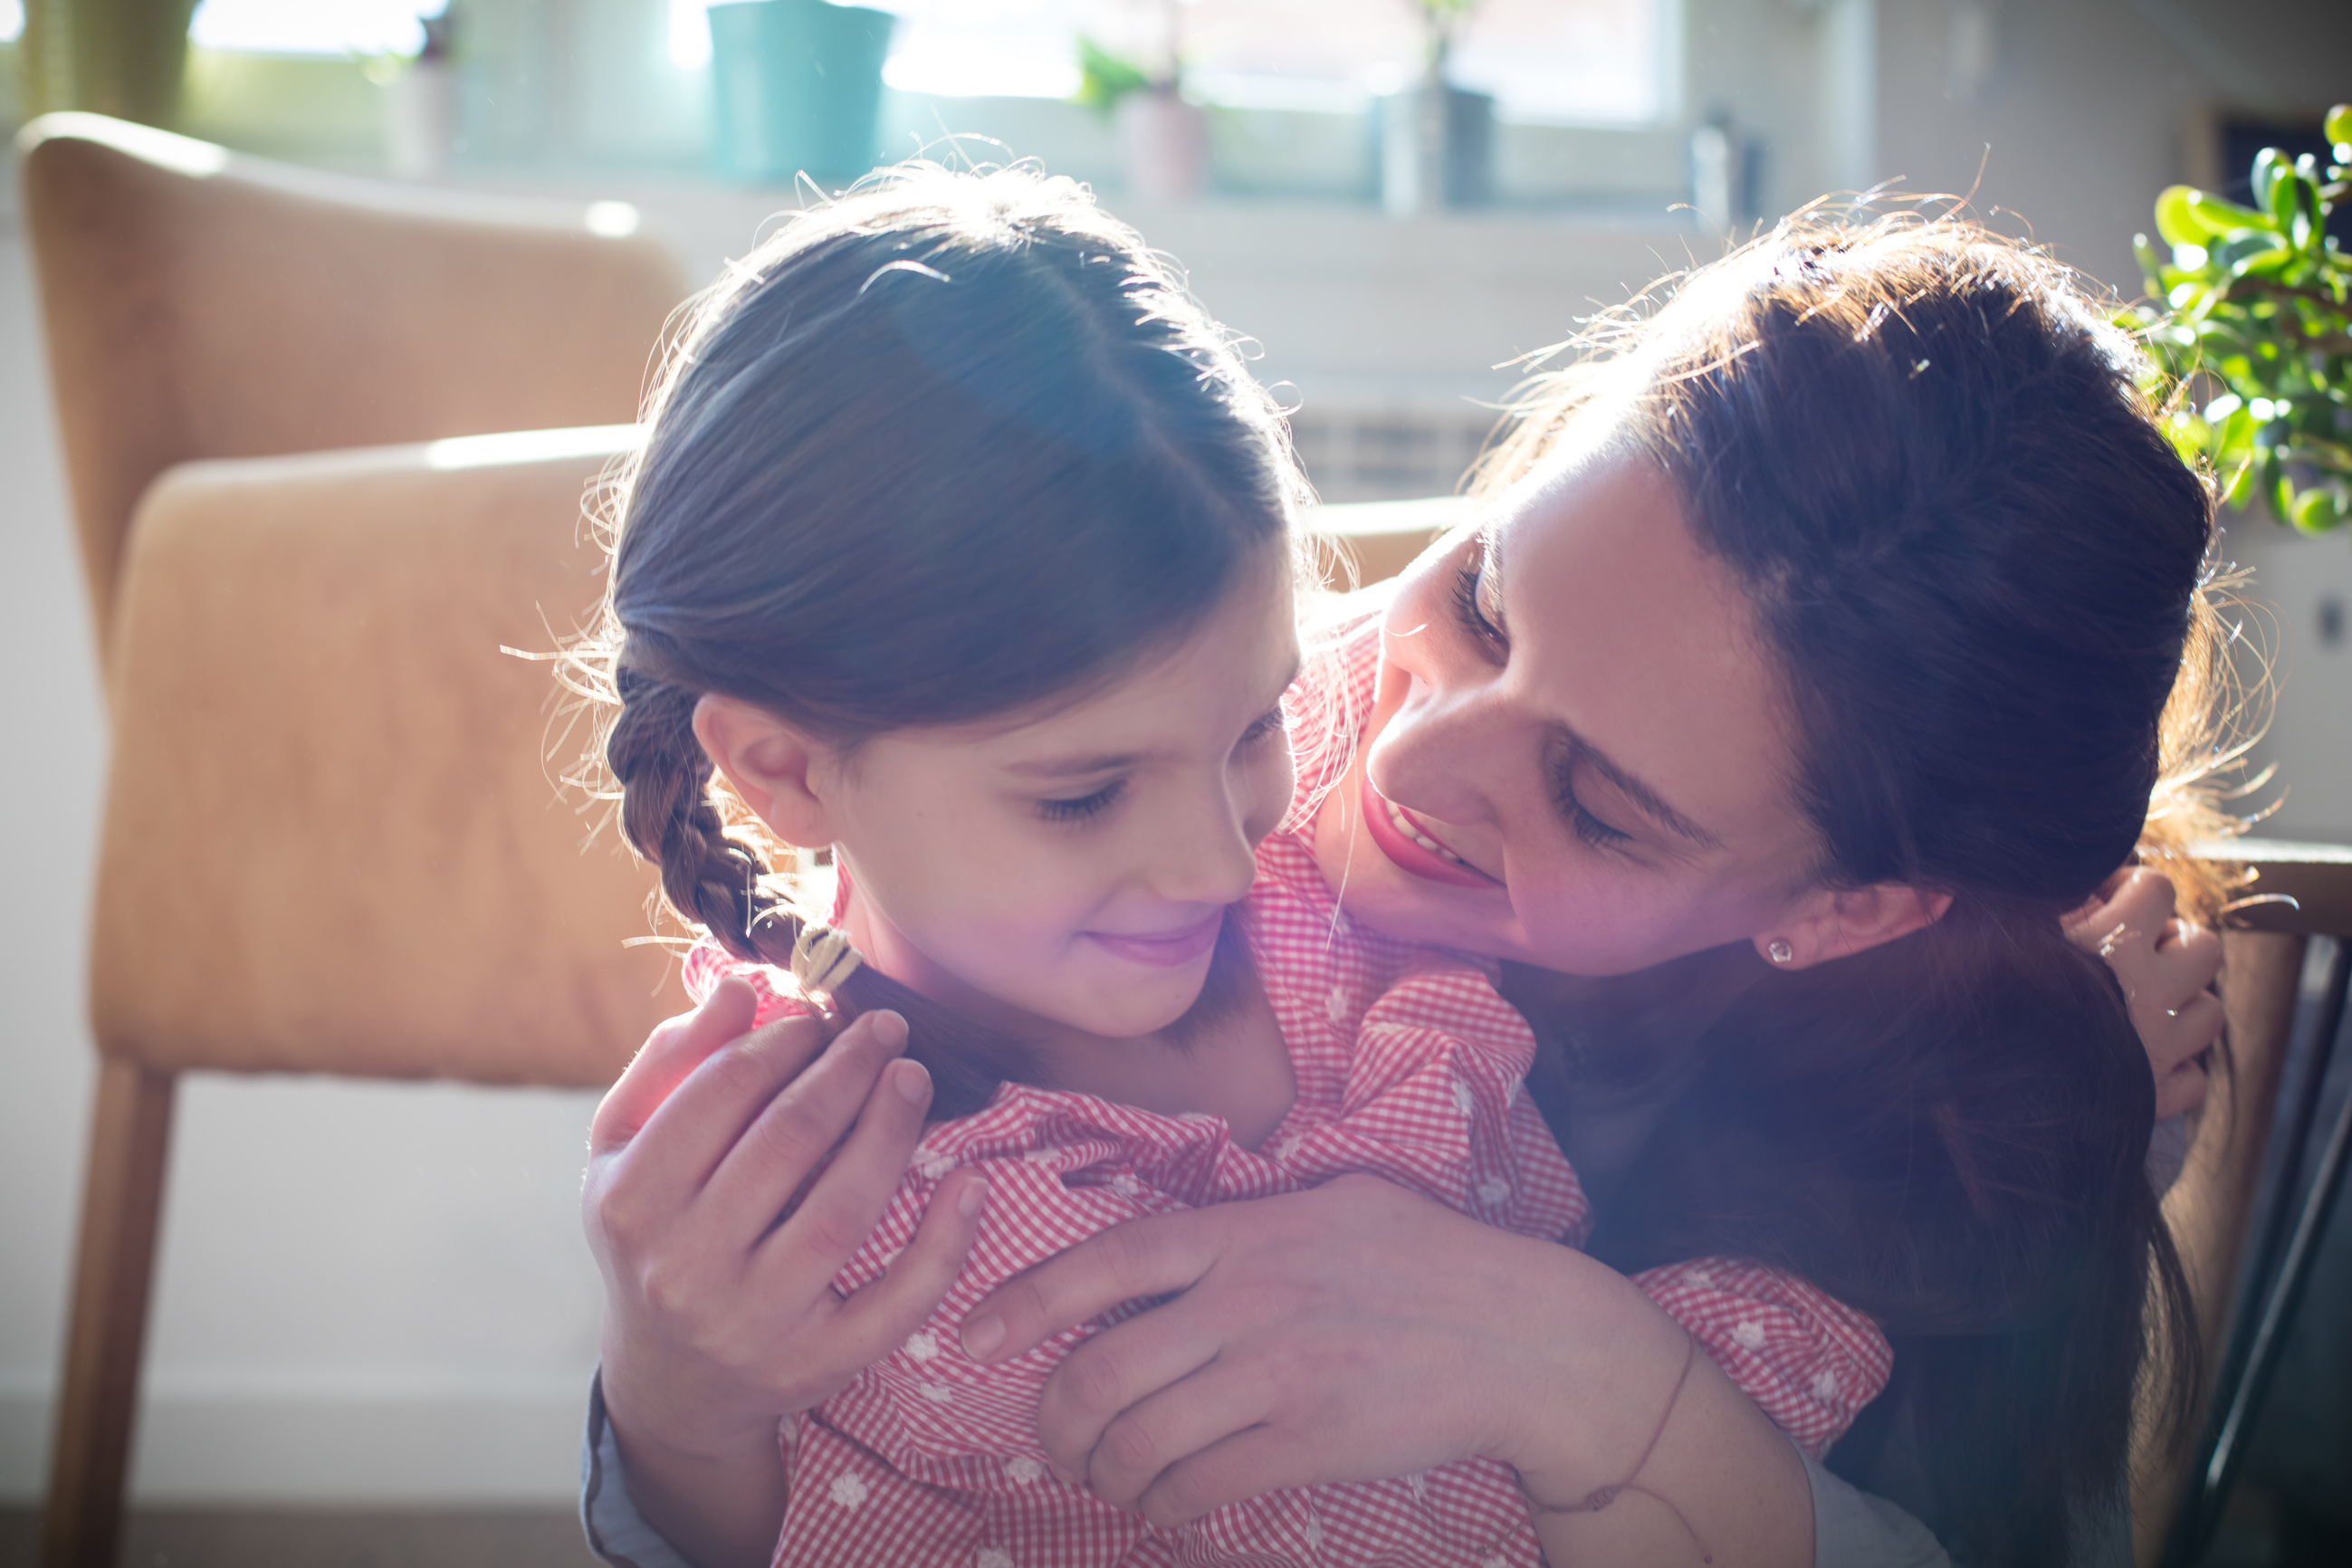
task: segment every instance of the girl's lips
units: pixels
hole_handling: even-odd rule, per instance
[[[1424,879],[1458,886],[1485,889],[1502,885],[1495,879],[1476,869],[1435,844],[1411,815],[1381,795],[1366,775],[1360,790],[1360,804],[1367,831],[1376,847],[1400,868]]]
[[[1138,935],[1094,931],[1084,933],[1116,957],[1156,966],[1173,967],[1190,963],[1209,952],[1215,943],[1225,914],[1222,908],[1193,926],[1164,933]]]

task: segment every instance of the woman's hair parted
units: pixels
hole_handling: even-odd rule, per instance
[[[917,163],[877,174],[845,195],[794,216],[695,305],[653,395],[646,440],[619,479],[611,580],[594,658],[612,712],[602,745],[628,842],[660,867],[666,901],[741,959],[784,965],[802,924],[741,814],[721,793],[691,725],[703,694],[738,698],[843,749],[885,731],[1009,715],[1114,678],[1195,627],[1246,571],[1286,567],[1291,521],[1307,497],[1279,410],[1171,269],[1074,183],[1015,167],[966,174]],[[938,1082],[934,1115],[973,1110],[1024,1064],[1018,1052],[866,965],[835,1000],[847,1014],[887,1006],[908,1017],[910,1047]]]
[[[2065,1562],[2071,1515],[2117,1487],[2138,1384],[2160,1376],[2155,1405],[2186,1420],[2198,1350],[2184,1279],[2142,1170],[2154,1106],[2149,1068],[2111,973],[2064,938],[2060,921],[2135,856],[2158,862],[2183,885],[2183,904],[2211,918],[2221,889],[2181,851],[2228,828],[2212,716],[2227,672],[2210,595],[2211,491],[2160,432],[2146,359],[2076,277],[2041,253],[1951,216],[1846,224],[1807,216],[1694,276],[1655,312],[1612,322],[1579,364],[1539,379],[1516,428],[1490,455],[1481,483],[1510,483],[1565,443],[1597,442],[1652,462],[1676,484],[1696,537],[1739,581],[1777,668],[1795,752],[1794,794],[1822,847],[1816,878],[1830,888],[1898,882],[1953,896],[1944,918],[1903,940],[1801,973],[1761,971],[1700,1044],[1704,1063],[1606,1215],[1593,1249],[1626,1268],[1729,1250],[1788,1268],[1879,1319],[1897,1345],[1895,1384],[1844,1445],[1865,1466],[1875,1433],[1901,1407],[1927,1439],[1937,1534],[1983,1563]],[[2150,1310],[2161,1350],[2144,1360]]]

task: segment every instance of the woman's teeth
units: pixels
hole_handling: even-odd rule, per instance
[[[1418,846],[1449,862],[1459,865],[1467,865],[1461,858],[1421,831],[1402,807],[1382,796],[1382,802],[1391,822],[1398,831]]]

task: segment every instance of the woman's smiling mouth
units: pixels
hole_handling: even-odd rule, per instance
[[[1463,858],[1431,836],[1410,812],[1381,795],[1366,774],[1361,787],[1360,803],[1368,834],[1382,854],[1406,872],[1427,880],[1483,889],[1501,886],[1498,880],[1468,865]]]
[[[1226,913],[1222,907],[1196,924],[1162,933],[1131,934],[1094,931],[1083,933],[1115,956],[1155,966],[1174,967],[1192,963],[1213,950]]]

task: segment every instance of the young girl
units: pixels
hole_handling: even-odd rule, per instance
[[[761,989],[763,1018],[794,1007],[898,1011],[937,1085],[940,1115],[875,1234],[835,1283],[849,1291],[880,1276],[950,1170],[985,1170],[990,1207],[968,1268],[927,1326],[784,1432],[792,1486],[777,1557],[786,1563],[1537,1563],[1536,1540],[1512,1472],[1491,1460],[1258,1499],[1166,1533],[1048,1475],[1034,1425],[1045,1378],[1090,1326],[988,1367],[966,1358],[953,1328],[971,1303],[1015,1273],[1122,1219],[1375,1173],[1505,1229],[1573,1242],[1589,1225],[1583,1193],[1521,1089],[1535,1044],[1478,963],[1357,928],[1316,868],[1313,820],[1369,698],[1370,659],[1299,675],[1288,521],[1305,499],[1273,405],[1161,264],[1067,182],[911,171],[794,221],[707,302],[668,374],[624,500],[611,598],[612,680],[622,705],[606,742],[629,840],[659,865],[669,902],[709,933],[688,960],[696,994],[739,973]],[[1716,1258],[1645,1276],[1644,1287],[1803,1447],[1818,1456],[1885,1381],[1889,1352],[1872,1322],[1785,1274]],[[785,903],[750,834],[730,835],[713,769],[761,827],[792,846],[833,848],[841,877],[829,927],[806,922]],[[1642,1489],[1642,1451],[1587,1506]],[[1296,780],[1284,731],[1297,724],[1307,763]],[[1411,836],[1401,816],[1367,830]]]

